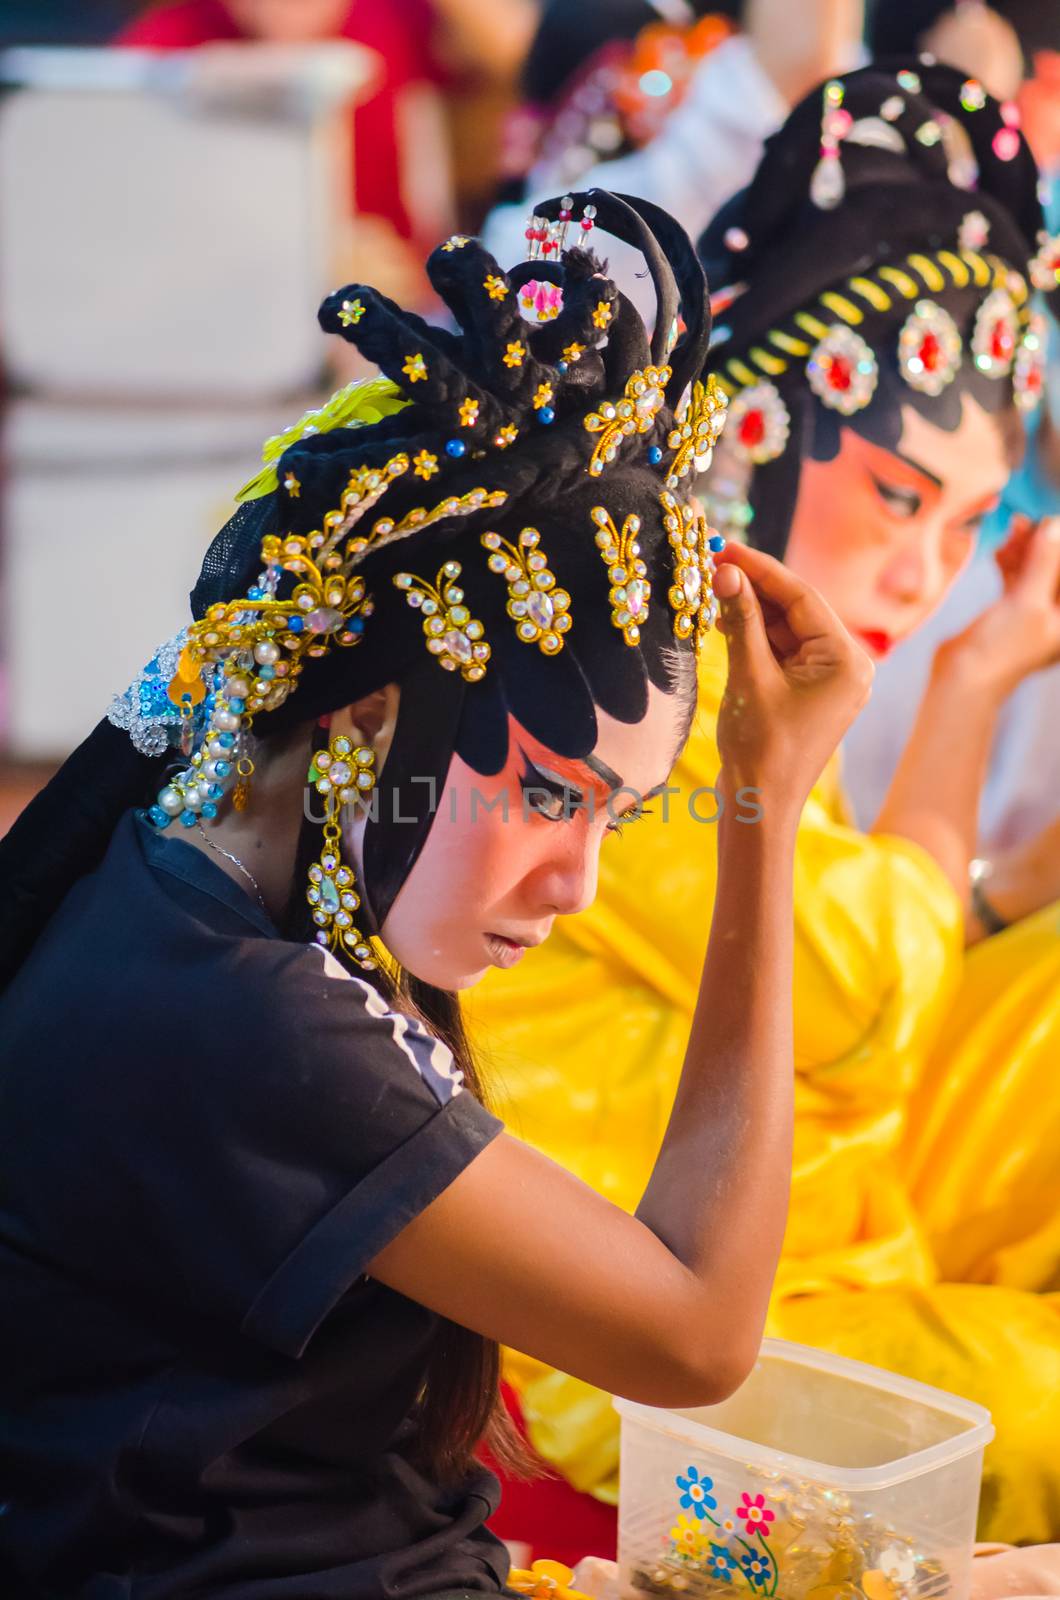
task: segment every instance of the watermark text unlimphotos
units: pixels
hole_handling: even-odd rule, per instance
[[[535,815],[554,821],[569,821],[582,812],[592,823],[603,809],[611,823],[618,825],[655,813],[664,824],[685,813],[694,822],[713,826],[730,809],[736,823],[753,826],[764,819],[761,789],[742,786],[729,801],[716,786],[701,786],[689,790],[672,784],[659,787],[645,797],[628,785],[612,790],[603,801],[592,791],[585,795],[573,787],[522,784],[514,797],[506,785],[487,794],[474,785],[466,788],[445,787],[440,791],[435,776],[409,778],[407,787],[394,786],[384,804],[377,788],[369,797],[359,796],[362,811],[375,823],[386,812],[391,823],[413,825],[425,815],[441,814],[452,824],[485,822],[496,816],[506,823],[514,816],[528,822]],[[323,806],[313,787],[304,790],[304,815],[309,822],[319,825],[325,821]]]

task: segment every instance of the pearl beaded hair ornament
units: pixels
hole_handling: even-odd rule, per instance
[[[782,554],[795,503],[800,458],[830,459],[839,448],[840,428],[848,425],[887,448],[898,448],[903,407],[912,405],[938,427],[957,427],[964,393],[971,393],[986,410],[1032,409],[1042,389],[1045,338],[1030,295],[1029,280],[1052,290],[1033,159],[1014,124],[1014,111],[991,101],[980,85],[949,69],[926,63],[876,65],[831,82],[803,102],[771,140],[751,186],[722,209],[699,246],[713,283],[716,325],[710,367],[730,403],[730,421],[719,459],[705,486],[707,508],[725,531],[739,535],[754,515],[757,543]]]
[[[648,204],[596,192],[538,208],[554,248],[506,274],[477,242],[456,235],[433,253],[427,269],[458,330],[432,326],[364,285],[349,285],[324,301],[319,320],[378,364],[382,377],[370,385],[371,422],[361,422],[355,385],[268,445],[266,470],[246,491],[252,496],[211,547],[192,600],[196,620],[111,711],[145,751],[178,744],[187,764],[165,784],[150,815],[158,827],[209,820],[250,763],[248,739],[306,721],[394,681],[403,687],[398,724],[380,787],[381,815],[366,830],[365,867],[374,915],[380,922],[430,826],[407,784],[432,776],[442,783],[454,750],[478,772],[497,772],[507,759],[509,716],[562,756],[583,757],[596,743],[596,707],[630,723],[644,717],[650,682],[669,693],[689,676],[677,670],[680,653],[698,648],[715,612],[711,583],[717,540],[686,498],[725,420],[719,388],[700,381],[710,331],[705,279],[690,243],[672,219]],[[658,315],[653,335],[586,248],[563,249],[569,223],[589,220],[642,250],[657,291]],[[387,792],[402,782],[403,828],[387,819]]]

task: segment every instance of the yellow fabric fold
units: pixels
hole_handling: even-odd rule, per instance
[[[795,851],[795,987],[796,1131],[791,1213],[773,1302],[772,1331],[844,1351],[975,1397],[971,1362],[946,1355],[963,1350],[961,1313],[976,1310],[968,1332],[983,1368],[975,1382],[999,1401],[983,1375],[1003,1361],[1004,1415],[1013,1428],[1033,1385],[1033,1364],[1060,1362],[1056,1310],[1034,1291],[1059,1287],[1060,1097],[1047,1079],[1060,1057],[1060,918],[1056,909],[965,954],[960,902],[935,862],[908,840],[858,833],[849,823],[835,762],[807,802]],[[724,643],[713,635],[701,666],[699,706],[691,739],[672,780],[680,792],[604,848],[597,901],[586,913],[559,923],[549,941],[512,971],[490,977],[466,998],[468,1021],[509,1127],[627,1210],[635,1210],[663,1135],[681,1067],[716,895],[717,828],[693,818],[688,796],[714,785],[720,765],[714,734],[725,670]],[[534,1446],[575,1485],[613,1504],[617,1491],[617,1422],[607,1396],[522,1358],[509,1357],[507,1373],[519,1392]],[[1002,1441],[991,1452],[983,1532],[1011,1540],[1060,1534],[1060,1469],[1042,1448],[1020,1533],[992,1518],[1015,1513],[1011,1474],[1036,1452],[1024,1427],[1022,1444]],[[996,1358],[989,1345],[990,1313],[938,1281],[942,1273],[1006,1287],[1005,1327]],[[700,816],[715,809],[700,795]]]

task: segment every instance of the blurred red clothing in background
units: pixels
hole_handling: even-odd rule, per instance
[[[355,210],[387,219],[402,238],[412,238],[416,231],[402,197],[397,103],[402,90],[415,83],[443,84],[446,75],[431,52],[433,16],[430,0],[352,0],[338,36],[369,47],[381,57],[385,67],[378,90],[354,112],[355,159],[354,164]],[[114,41],[120,45],[164,50],[190,48],[220,41],[229,42],[248,38],[221,0],[171,0],[156,7],[124,29]]]

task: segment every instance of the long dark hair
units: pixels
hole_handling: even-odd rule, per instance
[[[501,1355],[498,1343],[442,1318],[432,1342],[418,1416],[417,1454],[425,1466],[440,1483],[459,1478],[479,1444],[486,1443],[494,1460],[513,1476],[528,1478],[536,1473],[532,1457],[522,1443],[500,1394]],[[467,1090],[489,1109],[490,1095],[472,1050],[457,997],[402,971],[396,986],[396,999],[403,1009],[419,1016],[448,1047],[464,1077]]]

